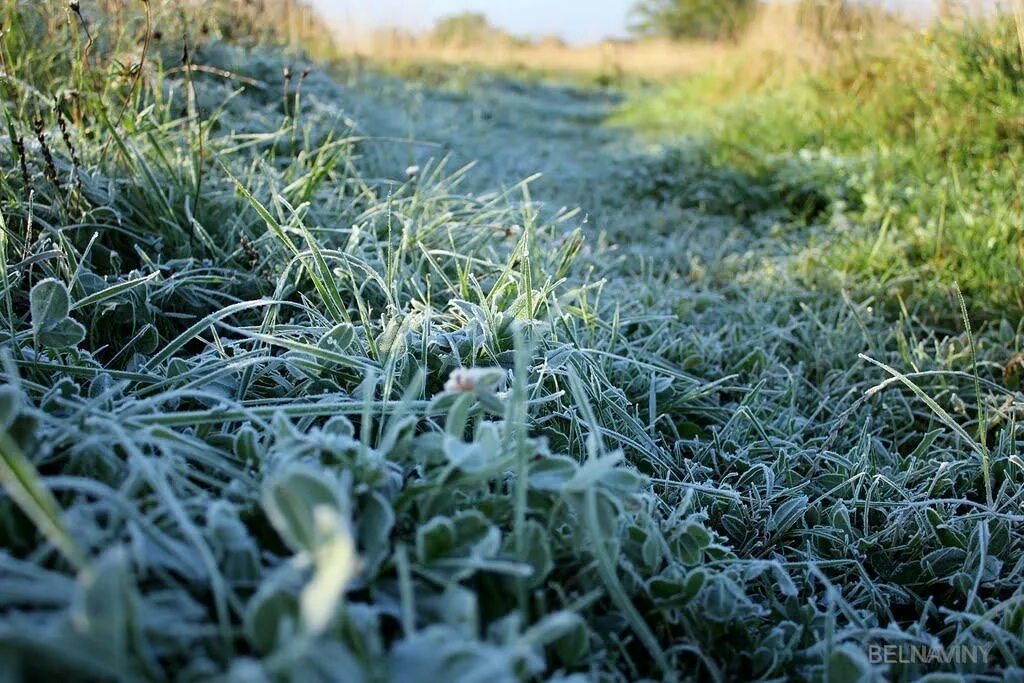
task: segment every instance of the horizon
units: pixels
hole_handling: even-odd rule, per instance
[[[427,30],[440,18],[464,12],[479,12],[484,14],[492,24],[515,35],[525,37],[557,36],[571,44],[579,45],[628,36],[629,15],[636,0],[523,0],[513,5],[493,0],[421,0],[413,4],[406,0],[309,0],[314,8],[341,33],[350,30],[354,39],[372,30],[391,27],[413,31]],[[932,12],[937,0],[879,0],[888,9],[913,16],[923,16]],[[579,21],[584,15],[587,21]]]
[[[364,0],[311,0],[312,4],[328,21],[343,31],[349,26],[356,36],[367,30],[392,27],[415,31],[428,29],[440,18],[464,12],[481,12],[495,25],[518,36],[540,36],[555,35],[572,44],[583,44],[627,35],[628,15],[636,0],[565,0],[555,3],[550,0],[520,0],[514,5],[485,0],[422,0],[414,5],[406,0],[377,0],[371,3]],[[584,23],[578,19],[582,16],[587,17]]]

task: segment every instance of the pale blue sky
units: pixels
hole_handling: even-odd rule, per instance
[[[412,29],[428,28],[439,17],[470,10],[484,12],[493,23],[515,34],[529,36],[556,34],[573,43],[582,43],[626,35],[627,15],[636,0],[311,0],[321,13],[340,28],[353,31],[352,36],[369,28],[395,26]],[[877,0],[888,6],[918,14],[936,0]],[[969,2],[990,2],[994,0],[965,0]]]
[[[357,25],[361,28],[386,25],[396,25],[409,28],[422,28],[430,26],[437,17],[470,10],[484,12],[493,23],[516,34],[529,35],[557,34],[572,42],[588,42],[611,36],[624,36],[628,12],[635,0],[345,0],[312,0],[313,4],[331,21]]]

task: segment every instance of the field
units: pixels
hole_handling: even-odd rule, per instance
[[[233,16],[234,4],[0,2],[3,134],[0,138],[0,676],[5,680],[364,681],[927,680],[1024,680],[1024,466],[1020,430],[1024,243],[1018,174],[1024,123],[1024,56],[1014,18],[908,32],[807,73],[752,74],[724,56],[711,70],[665,84],[599,83],[423,65],[416,74],[308,59],[253,15]]]
[[[823,8],[809,13],[801,3],[764,4],[738,39],[730,41],[702,40],[674,41],[662,38],[604,40],[593,44],[567,44],[556,36],[520,37],[488,24],[441,32],[437,29],[415,32],[392,29],[374,29],[358,23],[336,25],[336,53],[351,60],[368,62],[403,75],[423,76],[423,72],[463,70],[497,72],[529,81],[543,76],[558,81],[570,80],[587,85],[624,87],[638,83],[663,84],[677,82],[689,76],[735,72],[738,65],[744,76],[742,92],[753,82],[815,71],[834,58],[839,48],[867,42],[878,43],[906,31],[907,24],[895,17],[873,11],[835,13],[828,9],[831,0],[818,0]]]

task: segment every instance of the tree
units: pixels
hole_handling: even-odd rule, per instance
[[[432,32],[432,38],[436,43],[444,45],[470,46],[498,41],[510,41],[514,39],[503,30],[494,26],[483,13],[473,12],[462,13],[443,17],[436,22]]]
[[[759,0],[638,0],[633,10],[633,23],[630,29],[639,36],[666,37],[674,40],[687,39],[701,39],[718,40],[735,38],[747,25],[754,15]]]

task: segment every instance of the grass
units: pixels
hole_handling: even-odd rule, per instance
[[[852,186],[833,182],[860,162],[840,156],[741,164],[717,138],[651,146],[606,120],[624,105],[616,93],[486,76],[432,84],[355,71],[331,72],[278,45],[289,36],[227,37],[229,20],[154,2],[145,14],[88,14],[88,26],[55,4],[3,0],[2,91],[7,134],[0,145],[3,284],[0,411],[0,663],[11,679],[362,680],[912,679],[941,670],[984,681],[1021,675],[1023,468],[1019,445],[1019,316],[958,271],[965,298],[937,316],[913,289],[901,307],[875,297],[866,277],[859,288],[834,287],[829,258],[815,259],[843,219],[870,232],[867,209],[837,209]],[[985,661],[881,665],[866,655],[875,644],[992,648]]]
[[[823,71],[787,81],[744,86],[742,68],[712,73],[636,101],[618,119],[646,130],[695,133],[709,137],[720,162],[771,172],[781,164],[826,187],[845,201],[845,215],[862,228],[830,236],[807,251],[810,272],[838,272],[835,284],[858,287],[889,297],[931,302],[936,314],[955,314],[955,300],[949,297],[954,278],[971,298],[973,313],[998,319],[1009,312],[1021,314],[1021,300],[1010,283],[1019,279],[1024,258],[1015,226],[1021,221],[1017,175],[1021,116],[1020,77],[1023,68],[1017,21],[1010,15],[993,19],[949,21],[843,57]]]

